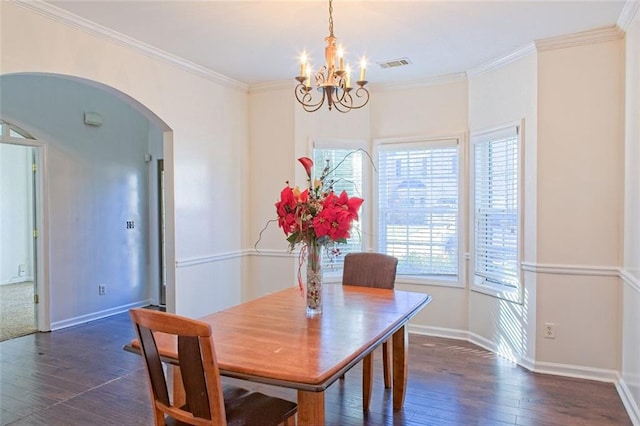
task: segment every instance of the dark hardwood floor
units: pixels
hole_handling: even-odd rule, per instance
[[[613,384],[535,374],[464,341],[410,335],[408,386],[404,409],[398,412],[392,411],[391,390],[384,390],[380,358],[377,352],[374,388],[370,411],[364,415],[361,409],[361,369],[359,365],[328,389],[326,396],[327,423],[332,425],[553,425],[632,425]],[[127,313],[84,325],[49,333],[39,333],[0,343],[0,425],[152,425],[152,418],[145,374],[139,357],[121,349],[135,335]],[[295,391],[243,382],[243,386],[254,388],[295,401]]]

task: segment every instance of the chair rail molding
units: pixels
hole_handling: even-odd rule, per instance
[[[622,268],[620,271],[620,276],[623,281],[624,282],[637,292],[640,293],[640,279],[637,278],[628,271],[626,269]]]
[[[269,257],[288,258],[293,258],[298,256],[298,252],[289,252],[285,250],[278,250],[268,249],[264,250],[248,249],[240,250],[221,253],[213,255],[176,260],[176,268],[188,267],[203,264],[212,263],[234,259],[249,256]]]
[[[604,266],[582,265],[556,264],[548,264],[529,262],[521,262],[521,266],[522,270],[529,272],[549,274],[566,275],[596,276],[615,277],[620,276],[620,269],[616,266]]]

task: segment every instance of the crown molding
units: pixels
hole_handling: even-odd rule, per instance
[[[95,36],[125,47],[131,48],[148,57],[159,59],[186,71],[197,75],[224,86],[247,91],[249,85],[221,74],[162,50],[149,45],[108,28],[73,14],[41,0],[7,0],[13,4],[33,12],[64,25],[85,31]]]
[[[291,89],[295,87],[294,84],[293,79],[289,80],[285,80],[273,81],[261,83],[251,84],[248,89],[249,93],[257,93],[270,91],[274,90],[278,90]]]
[[[486,72],[491,71],[516,61],[531,54],[536,52],[536,46],[533,42],[528,44],[503,56],[497,58],[473,68],[466,72],[468,77],[473,77]]]
[[[620,29],[625,32],[627,31],[635,16],[637,12],[640,7],[640,1],[636,0],[627,0],[624,6],[618,19],[617,24]]]
[[[538,40],[528,44],[508,54],[485,63],[471,69],[466,73],[470,78],[478,75],[501,67],[505,65],[518,60],[530,54],[542,51],[572,47],[622,39],[624,37],[624,33],[620,26],[616,25],[562,36]],[[628,0],[626,6],[627,5],[632,2]],[[635,0],[636,8],[638,3]]]
[[[544,51],[578,46],[605,42],[617,40],[624,38],[624,33],[619,26],[615,25],[614,26],[606,27],[562,36],[543,39],[535,41],[535,45],[538,51]]]

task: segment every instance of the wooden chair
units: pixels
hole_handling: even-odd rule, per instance
[[[344,259],[344,263],[342,284],[347,285],[371,287],[375,288],[394,289],[398,259],[395,257],[379,253],[348,253]],[[363,361],[363,394],[364,410],[368,409],[368,405],[371,391],[371,385],[373,352],[365,357]],[[383,368],[385,388],[391,388],[391,338],[383,343]]]
[[[209,425],[213,426],[260,425],[278,425],[282,423],[286,426],[295,426],[296,403],[231,386],[222,386],[210,326],[205,323],[173,314],[146,309],[132,309],[130,313],[139,339],[151,393],[155,425]],[[179,366],[175,366],[174,379],[182,382],[183,387],[170,400],[166,374],[155,342],[154,331],[177,336]]]

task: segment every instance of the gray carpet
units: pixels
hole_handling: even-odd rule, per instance
[[[0,341],[33,333],[37,331],[35,323],[34,285],[33,282],[26,282],[14,284],[0,285]]]

